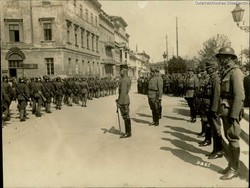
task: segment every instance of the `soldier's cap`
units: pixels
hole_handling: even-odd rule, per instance
[[[220,48],[219,51],[215,56],[217,58],[218,58],[222,55],[229,55],[233,57],[233,59],[236,59],[237,57],[235,54],[234,49],[230,47],[222,47],[224,48]]]
[[[206,69],[211,68],[217,68],[218,66],[218,62],[216,61],[210,61],[206,62]]]

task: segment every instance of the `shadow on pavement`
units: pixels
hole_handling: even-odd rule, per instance
[[[175,120],[177,120],[188,121],[186,119],[182,118],[175,117],[171,116],[163,116],[163,117]]]
[[[163,138],[161,139],[167,141],[169,141],[170,142],[177,147],[183,150],[184,150],[194,153],[202,154],[206,155],[204,154],[209,154],[209,152],[199,148],[197,148],[192,145],[180,140],[175,139]]]
[[[117,135],[121,135],[119,130],[115,129],[115,127],[111,127],[110,129],[102,128],[100,129],[105,132],[102,133],[106,134],[107,132],[113,134]]]
[[[185,141],[198,143],[200,140],[196,139],[191,137],[178,132],[163,131],[164,133],[168,133],[180,139],[180,140],[184,140]]]
[[[177,113],[184,116],[188,116],[189,118],[190,114],[190,110],[179,108],[174,108],[173,111],[175,113]]]
[[[142,117],[153,117],[151,115],[139,113],[135,113],[138,115]]]
[[[178,157],[182,160],[193,165],[205,168],[207,168],[216,172],[217,172],[223,169],[222,168],[210,163],[211,162],[202,161],[204,160],[200,157],[196,157],[198,156],[193,155],[186,151],[181,149],[173,149],[169,147],[162,147],[159,149],[172,152],[173,154],[174,155]],[[210,165],[208,166],[200,165],[206,163]]]
[[[165,127],[169,128],[177,132],[179,132],[191,134],[197,135],[197,133],[193,131],[180,127],[176,127],[167,125]]]
[[[152,123],[150,122],[145,120],[134,118],[132,118],[130,119],[137,123],[146,124]]]

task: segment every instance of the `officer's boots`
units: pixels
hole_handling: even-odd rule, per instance
[[[224,169],[228,171],[221,177],[219,178],[223,180],[228,180],[239,176],[239,163],[240,149],[239,147],[235,148],[236,147],[230,147],[230,151],[229,151],[231,154],[231,167],[229,166],[231,168]]]
[[[125,134],[124,134],[119,138],[127,138],[132,136],[131,131],[131,120],[130,119],[126,119],[124,120],[125,126]]]
[[[51,105],[50,103],[47,103],[46,110],[47,113],[51,113],[50,109]]]
[[[202,147],[203,147],[207,146],[211,144],[211,128],[209,124],[207,123],[209,122],[204,122],[204,124],[206,124],[205,136],[205,140],[201,142],[199,142],[199,146]]]
[[[156,112],[155,115],[155,122],[154,126],[158,126],[159,124],[159,113]]]
[[[148,125],[150,126],[155,125],[156,121],[156,115],[154,111],[152,111],[152,114],[153,122]]]
[[[213,137],[213,150],[211,154],[209,155],[207,156],[209,156],[208,159],[214,159],[223,157],[222,146],[222,136],[217,136],[219,137]]]
[[[25,120],[24,113],[24,109],[21,109],[20,112],[20,122],[26,121]]]
[[[197,134],[199,138],[206,136],[205,135],[206,126],[204,122],[202,120],[201,123],[201,132]]]

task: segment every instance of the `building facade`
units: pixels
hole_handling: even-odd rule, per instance
[[[52,75],[93,76],[99,76],[101,72],[101,62],[99,48],[99,15],[101,11],[101,5],[97,0],[85,1],[68,0],[68,1],[32,0],[28,1],[12,0],[2,0],[1,23],[1,38],[2,42],[1,49],[1,62],[2,74],[8,75],[12,77],[18,77],[23,76],[27,77],[47,75],[54,76]]]

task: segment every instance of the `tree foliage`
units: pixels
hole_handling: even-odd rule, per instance
[[[216,60],[215,56],[217,52],[218,52],[220,48],[225,47],[230,47],[231,45],[231,43],[229,39],[226,35],[221,34],[217,34],[209,39],[203,43],[203,48],[198,52],[199,56],[199,58],[201,61],[205,61]]]
[[[168,61],[168,72],[171,73],[185,73],[187,69],[187,65],[186,60],[182,59],[184,58],[178,57],[178,58],[174,56]]]

